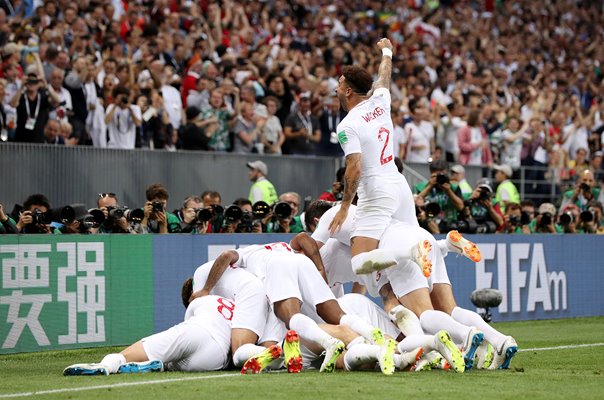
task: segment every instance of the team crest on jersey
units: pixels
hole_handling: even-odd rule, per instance
[[[338,141],[342,144],[344,144],[348,142],[348,139],[345,131],[342,131],[338,133]]]

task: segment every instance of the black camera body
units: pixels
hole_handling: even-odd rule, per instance
[[[160,213],[164,212],[164,207],[163,203],[159,202],[152,202],[152,210],[155,212]]]
[[[120,207],[111,206],[107,206],[106,208],[108,213],[108,219],[110,219],[114,220],[122,218],[124,214],[125,209]]]
[[[581,190],[585,192],[589,192],[591,191],[591,187],[587,184],[585,183],[581,183],[580,186],[580,190]]]
[[[449,176],[445,173],[443,172],[441,172],[436,175],[436,182],[437,186],[441,187],[442,186],[445,184],[450,182]]]
[[[203,222],[207,222],[211,220],[212,219],[214,215],[211,209],[205,208],[195,209],[195,214],[196,218],[195,222],[199,223]]]
[[[559,215],[559,223],[562,225],[567,226],[574,222],[574,215],[570,212],[566,212]]]
[[[492,196],[492,192],[485,187],[481,187],[479,191],[479,195],[478,199],[482,201],[485,200],[491,200]]]
[[[544,212],[546,213],[541,214],[541,218],[540,221],[539,226],[544,227],[550,225],[552,221],[552,214],[548,212]]]
[[[52,222],[50,216],[48,212],[45,213],[40,210],[36,208],[31,213],[32,220],[32,224],[37,225],[44,225],[49,224]]]

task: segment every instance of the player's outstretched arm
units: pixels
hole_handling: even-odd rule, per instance
[[[191,295],[190,302],[196,298],[201,297],[208,295],[218,282],[222,276],[227,267],[239,260],[239,256],[237,252],[233,250],[226,250],[220,254],[213,264],[205,284],[203,288],[199,291],[195,292]]]
[[[296,251],[301,252],[313,261],[317,269],[325,281],[327,283],[328,283],[323,262],[319,250],[319,248],[315,240],[310,237],[306,232],[301,232],[295,236],[290,243],[290,246]]]
[[[392,65],[392,51],[393,47],[389,39],[383,37],[377,44],[378,49],[383,52],[382,59],[379,68],[378,73],[378,77],[373,86],[372,91],[374,91],[379,88],[385,88],[389,90],[391,85]]]

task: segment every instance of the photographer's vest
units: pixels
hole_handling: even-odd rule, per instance
[[[501,197],[501,191],[505,190],[509,194],[509,198],[508,202],[513,203],[520,204],[520,196],[517,189],[513,183],[509,180],[504,180],[506,181],[501,182],[497,188],[496,194],[496,198],[500,205],[502,212],[505,213],[505,204]]]
[[[249,196],[249,200],[253,202],[252,193],[255,188],[259,188],[262,193],[262,201],[264,201],[268,204],[271,205],[277,202],[278,198],[276,191],[274,187],[271,182],[266,179],[261,179],[263,180],[256,181],[251,187]]]

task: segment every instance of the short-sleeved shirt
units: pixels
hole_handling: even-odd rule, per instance
[[[294,132],[304,128],[310,131],[307,137],[298,137],[291,139],[286,139],[284,145],[288,150],[290,154],[314,154],[315,148],[315,144],[310,142],[309,138],[315,130],[320,130],[320,124],[318,119],[312,115],[303,116],[300,112],[296,112],[289,115],[284,124],[285,127],[290,127]]]
[[[339,142],[346,156],[356,153],[361,153],[361,185],[370,178],[377,176],[384,177],[397,175],[398,171],[394,162],[394,129],[390,113],[391,107],[391,98],[389,90],[385,88],[377,88],[372,96],[351,109],[345,118],[338,124],[337,131]]]

